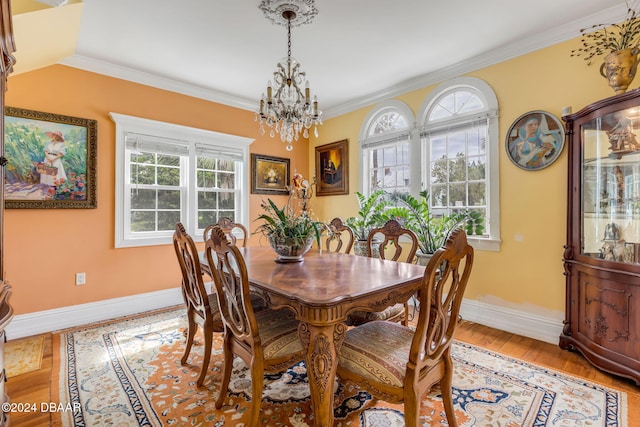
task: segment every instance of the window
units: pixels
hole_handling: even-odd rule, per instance
[[[411,126],[414,122],[412,113],[406,105],[397,101],[390,101],[375,109],[373,114],[368,117],[361,140],[361,145],[363,152],[363,170],[364,193],[369,194],[375,190],[382,189],[388,193],[399,192],[408,192],[411,181],[410,172],[410,148],[409,139]]]
[[[201,240],[204,228],[224,216],[241,223],[248,223],[248,192],[241,190],[248,188],[247,175],[245,167],[248,163],[248,146],[254,140],[220,133],[111,113],[111,117],[116,123],[116,247],[144,246],[171,243],[176,222],[182,222],[189,233],[196,240]]]
[[[477,248],[495,250],[499,248],[498,135],[497,100],[492,89],[481,80],[473,78],[457,78],[436,88],[425,101],[418,116],[420,121],[421,161],[422,180],[431,197],[431,207],[435,212],[448,213],[459,211],[475,211],[482,217],[484,225],[484,235],[472,237]]]
[[[380,188],[389,193],[398,192],[407,192],[417,197],[424,188],[429,191],[431,207],[435,213],[449,213],[457,211],[477,211],[483,219],[484,231],[483,236],[469,236],[469,240],[476,249],[499,250],[500,236],[499,231],[498,108],[497,99],[492,89],[484,82],[476,78],[460,77],[449,81],[439,86],[425,99],[416,120],[410,108],[402,102],[395,100],[386,101],[374,108],[364,121],[360,135],[361,159],[361,192],[367,195]]]

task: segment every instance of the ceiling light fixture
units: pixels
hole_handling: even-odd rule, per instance
[[[309,130],[313,125],[316,138],[318,134],[317,126],[322,124],[321,116],[322,112],[318,109],[318,101],[316,96],[311,97],[310,87],[305,72],[300,71],[300,64],[291,55],[291,27],[310,23],[317,14],[314,0],[262,0],[259,7],[270,21],[275,24],[286,26],[288,34],[287,57],[282,59],[277,65],[277,69],[273,74],[273,87],[270,80],[267,84],[267,93],[262,95],[255,117],[260,126],[260,131],[263,136],[265,132],[265,125],[270,128],[270,136],[274,137],[277,132],[284,143],[288,143],[286,149],[290,152],[293,148],[293,141],[298,140],[301,133],[307,139],[309,135]]]

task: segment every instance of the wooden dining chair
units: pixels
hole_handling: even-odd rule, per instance
[[[203,234],[204,236],[204,240],[206,241],[211,232],[214,225],[218,225],[222,229],[232,242],[232,243],[237,244],[237,238],[236,234],[240,234],[242,241],[242,246],[246,248],[248,241],[248,233],[247,229],[243,224],[234,222],[228,217],[221,217],[216,224],[210,225],[206,227]]]
[[[372,229],[368,235],[367,244],[368,256],[372,257],[375,251],[374,245],[379,246],[379,258],[412,263],[415,261],[415,257],[418,247],[418,239],[414,232],[402,226],[397,220],[391,219],[386,222],[382,227]],[[349,314],[348,323],[352,325],[357,325],[376,320],[388,320],[396,322],[401,322],[406,326],[409,320],[409,304],[407,302],[393,305],[380,312],[369,312],[359,311]],[[408,239],[408,250],[399,242],[403,238]]]
[[[353,231],[339,216],[331,220],[327,225],[328,231],[328,235],[325,241],[325,247],[328,252],[337,252],[350,253],[354,243],[354,235]]]
[[[184,353],[181,359],[181,366],[186,364],[194,341],[194,337],[198,327],[202,328],[204,340],[204,349],[203,360],[200,374],[197,380],[197,387],[202,386],[207,372],[211,354],[213,334],[225,330],[215,294],[208,294],[205,288],[198,250],[192,238],[186,231],[182,223],[177,223],[173,237],[174,247],[182,273],[182,292],[186,307],[187,315],[187,339]]]
[[[369,322],[348,331],[342,345],[336,374],[344,381],[356,383],[382,399],[394,402],[404,402],[405,425],[411,427],[418,426],[421,398],[435,383],[440,385],[448,426],[456,426],[452,393],[452,377],[454,368],[451,356],[451,346],[457,325],[461,302],[472,269],[474,252],[472,247],[468,244],[465,232],[459,228],[451,234],[445,245],[434,254],[425,271],[418,296],[421,307],[415,329],[396,323],[380,321]]]
[[[205,244],[205,254],[212,272],[224,326],[223,345],[224,361],[222,382],[220,392],[215,404],[217,409],[221,408],[227,396],[233,365],[234,355],[241,357],[249,368],[252,381],[252,395],[249,420],[249,426],[257,426],[259,417],[265,372],[280,371],[296,362],[303,360],[303,348],[298,338],[297,331],[299,322],[288,309],[274,310],[268,309],[256,312],[249,297],[249,283],[247,269],[244,258],[236,245],[228,240],[223,230],[218,226],[214,226]]]

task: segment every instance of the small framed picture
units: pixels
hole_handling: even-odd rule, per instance
[[[316,147],[315,150],[315,155],[317,183],[316,196],[349,194],[348,179],[348,141],[347,139]]]
[[[289,194],[288,187],[290,180],[290,159],[263,155],[259,154],[251,154],[252,164],[251,192],[257,194]]]
[[[5,107],[5,156],[9,162],[4,171],[5,208],[96,208],[97,121],[93,120],[10,107]]]
[[[548,112],[537,110],[523,114],[515,120],[509,129],[506,140],[506,149],[509,159],[518,167],[525,170],[539,170],[550,166],[560,155],[564,146],[564,127],[558,118]]]

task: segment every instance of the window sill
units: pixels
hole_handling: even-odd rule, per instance
[[[484,251],[490,251],[499,252],[501,247],[501,239],[484,238],[473,236],[468,236],[467,239],[469,243],[475,250]]]

